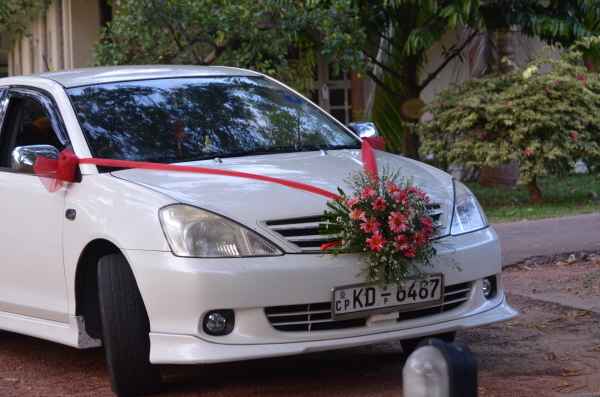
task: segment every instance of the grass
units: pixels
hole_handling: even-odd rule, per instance
[[[550,177],[537,180],[544,197],[544,204],[535,204],[531,202],[525,186],[519,186],[515,189],[481,187],[476,182],[467,184],[481,203],[490,222],[495,223],[570,216],[593,213],[600,213],[600,174],[574,174],[564,177]]]

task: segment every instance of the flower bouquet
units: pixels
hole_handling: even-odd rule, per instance
[[[344,253],[358,253],[368,266],[358,276],[364,275],[367,283],[381,285],[393,285],[401,289],[403,280],[408,275],[425,277],[422,266],[433,266],[432,259],[437,253],[431,239],[442,233],[441,226],[436,226],[428,208],[429,197],[417,187],[412,185],[412,180],[401,175],[399,170],[391,173],[388,169],[384,169],[383,175],[377,176],[361,170],[351,174],[351,180],[346,181],[352,190],[350,196],[338,187],[340,196],[328,202],[320,229],[320,233],[329,236],[329,243],[323,245],[321,249],[334,256]],[[447,257],[437,257],[443,262],[450,264],[454,261]],[[448,246],[443,242],[436,242],[444,246]]]

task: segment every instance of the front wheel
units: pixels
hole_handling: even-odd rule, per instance
[[[455,331],[450,332],[419,338],[414,338],[402,340],[400,342],[402,348],[406,356],[410,355],[416,348],[419,343],[425,339],[434,338],[440,339],[444,342],[448,343],[452,343],[455,341],[456,333]]]
[[[98,269],[98,287],[102,332],[109,377],[112,391],[119,397],[135,396],[151,394],[159,392],[161,388],[161,379],[159,367],[150,363],[149,359],[150,347],[150,341],[149,337],[150,327],[148,315],[131,268],[123,255],[119,253],[105,256],[100,259]]]

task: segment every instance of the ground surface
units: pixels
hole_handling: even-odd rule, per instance
[[[586,395],[600,396],[600,251],[588,254],[562,255],[534,258],[505,269],[503,277],[509,303],[520,312],[520,318],[510,322],[459,332],[457,340],[467,344],[476,355],[479,372],[479,395],[503,397]],[[201,366],[162,366],[166,396],[358,396],[402,396],[401,374],[405,358],[398,343],[388,343],[375,346],[281,358]],[[0,334],[0,396],[111,396],[102,349],[79,350],[33,338],[7,333]]]

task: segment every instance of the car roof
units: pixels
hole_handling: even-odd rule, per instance
[[[39,78],[52,80],[67,88],[114,82],[168,78],[189,77],[243,76],[262,76],[258,73],[247,70],[227,67],[213,66],[171,65],[132,65],[130,66],[120,66],[94,67],[47,72],[22,76],[10,77],[10,84],[26,84],[28,80],[35,77]]]

